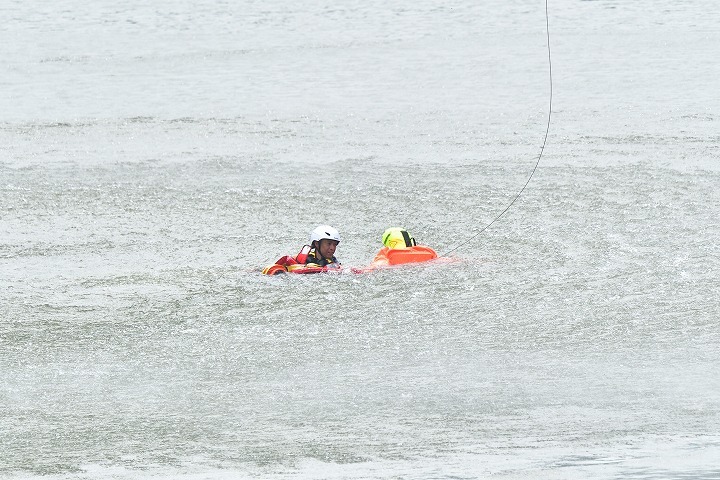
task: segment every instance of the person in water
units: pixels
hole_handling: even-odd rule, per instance
[[[306,273],[317,273],[330,269],[340,271],[342,267],[340,263],[334,255],[340,240],[339,232],[334,228],[328,225],[320,225],[313,230],[310,235],[310,245],[304,245],[298,254],[294,257],[287,255],[282,257],[273,264],[266,267],[261,272],[267,275],[274,275],[287,272]]]
[[[332,268],[340,268],[341,264],[334,255],[337,247],[341,239],[338,230],[328,225],[320,225],[313,230],[310,235],[310,240],[309,251],[305,254],[303,249],[297,257],[297,261],[311,266],[327,267]]]
[[[437,258],[437,253],[430,247],[423,245],[418,245],[412,235],[405,229],[398,227],[391,227],[384,231],[381,238],[384,247],[379,250],[371,264],[371,269],[392,265],[396,265],[410,263],[417,263],[432,260]]]
[[[413,247],[417,245],[414,237],[409,234],[407,230],[397,227],[392,227],[385,230],[382,235],[381,239],[384,246],[391,249],[404,249]]]

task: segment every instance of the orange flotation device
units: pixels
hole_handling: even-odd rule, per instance
[[[375,257],[371,265],[376,267],[424,262],[438,258],[437,253],[430,247],[422,245],[417,245],[407,248],[394,249],[386,247],[381,248]]]
[[[422,245],[415,245],[415,246],[404,248],[394,248],[384,247],[379,250],[371,264],[369,266],[360,268],[355,267],[351,268],[351,272],[358,274],[371,272],[377,269],[406,264],[421,263],[437,259],[438,255],[432,248]]]
[[[326,273],[339,273],[342,269],[338,265],[328,266],[322,266],[312,263],[306,263],[309,246],[305,245],[296,257],[286,255],[277,260],[274,264],[267,266],[261,272],[266,275],[276,275],[286,273],[303,274]]]

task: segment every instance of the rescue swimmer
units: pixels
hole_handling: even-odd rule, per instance
[[[310,233],[309,244],[304,245],[295,257],[289,256],[282,257],[273,264],[263,269],[262,274],[273,275],[289,272],[303,274],[330,272],[341,272],[342,266],[335,256],[335,252],[341,239],[338,230],[328,225],[319,225]]]
[[[341,268],[341,264],[334,255],[337,247],[341,239],[338,230],[331,226],[327,225],[320,225],[313,230],[310,235],[310,249],[305,258],[301,257],[303,250],[295,259],[300,263],[304,263],[308,266],[313,266],[333,268]]]

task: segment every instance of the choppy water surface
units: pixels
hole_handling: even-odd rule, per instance
[[[525,182],[535,162],[546,127],[549,87],[543,2],[379,2],[91,3],[67,1],[38,6],[13,1],[1,6],[0,193],[0,477],[17,479],[164,478],[391,478],[720,479],[720,346],[718,108],[718,10],[714,2],[549,1],[555,108],[546,151],[531,184],[506,216],[443,263],[359,275],[263,277],[258,269],[299,248],[314,224],[331,223],[344,235],[337,254],[348,267],[368,264],[385,227],[404,224],[422,242],[447,252],[493,220]]]

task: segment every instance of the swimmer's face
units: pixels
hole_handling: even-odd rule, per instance
[[[323,257],[328,259],[332,258],[334,254],[339,243],[338,241],[329,239],[321,239],[318,243],[318,251]]]

